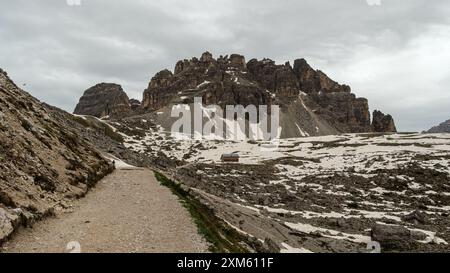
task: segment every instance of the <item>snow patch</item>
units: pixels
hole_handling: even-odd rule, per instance
[[[317,227],[308,224],[298,223],[293,223],[285,222],[285,225],[292,229],[308,234],[319,232],[322,236],[339,240],[345,240],[357,243],[367,243],[371,242],[371,238],[372,237],[358,234],[351,234],[329,229]]]
[[[115,162],[115,168],[118,170],[126,170],[139,169],[138,167],[130,165],[126,163],[120,159],[110,154],[107,154],[105,157],[110,160]]]
[[[286,243],[282,243],[282,247],[285,249],[281,249],[280,253],[313,253],[313,252],[307,249],[303,248],[296,248],[292,247]]]

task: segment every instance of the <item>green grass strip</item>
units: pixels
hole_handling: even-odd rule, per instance
[[[192,196],[179,185],[162,174],[155,171],[155,176],[160,183],[162,185],[169,188],[180,200],[183,206],[187,209],[197,226],[199,232],[211,245],[209,250],[214,253],[246,253],[249,251],[241,244],[246,240],[240,233],[229,227],[221,220],[215,216],[211,209],[210,209]]]

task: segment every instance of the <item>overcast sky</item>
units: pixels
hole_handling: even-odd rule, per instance
[[[303,57],[315,68],[320,69],[339,82],[349,84],[357,95],[369,99],[371,110],[378,109],[393,115],[401,131],[423,130],[450,118],[450,2],[446,0],[381,0],[381,5],[376,5],[379,0],[163,0],[81,0],[81,6],[71,6],[66,3],[77,0],[0,0],[0,67],[7,71],[14,81],[39,99],[71,112],[85,89],[99,82],[114,82],[122,85],[130,97],[141,99],[143,91],[154,74],[164,68],[173,69],[177,60],[199,55],[208,49],[216,57],[221,54],[238,53],[245,55],[247,59],[268,57],[280,63]]]

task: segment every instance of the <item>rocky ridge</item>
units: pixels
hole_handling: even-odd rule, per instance
[[[21,225],[31,226],[34,221],[53,214],[56,210],[65,210],[70,208],[70,200],[84,196],[89,189],[100,179],[113,170],[113,166],[94,147],[80,139],[72,128],[64,125],[66,120],[73,115],[66,113],[58,117],[52,115],[50,110],[45,105],[15,85],[3,70],[0,70],[0,243],[5,240]]]
[[[174,73],[164,69],[153,77],[144,93],[142,107],[148,111],[160,110],[166,106],[177,103],[191,103],[194,96],[202,97],[206,105],[215,104],[224,107],[228,105],[280,105],[282,111],[280,119],[283,128],[288,128],[297,123],[299,130],[286,130],[283,137],[290,137],[331,134],[342,132],[368,132],[372,131],[368,102],[363,98],[358,98],[352,93],[349,86],[340,84],[330,79],[326,74],[319,70],[315,70],[303,59],[295,60],[293,68],[288,61],[283,65],[278,65],[270,59],[257,60],[253,59],[246,63],[244,56],[235,54],[228,56],[221,56],[216,60],[209,52],[205,52],[200,59],[194,58],[177,62]],[[385,128],[375,127],[381,130]]]
[[[90,115],[98,118],[108,116],[117,118],[129,115],[131,112],[132,106],[131,101],[135,106],[136,102],[130,100],[120,85],[111,83],[100,83],[86,90],[81,98],[74,111],[74,114]]]
[[[450,120],[447,120],[439,125],[434,127],[427,131],[427,133],[450,133]]]
[[[137,114],[158,112],[160,115],[158,123],[165,127],[170,124],[170,110],[172,105],[182,103],[188,104],[193,102],[193,97],[201,97],[205,105],[218,105],[223,108],[227,105],[277,105],[281,107],[280,120],[283,138],[335,134],[339,133],[376,132],[396,132],[394,121],[390,115],[381,117],[376,110],[374,124],[371,123],[368,101],[363,98],[358,98],[352,93],[350,86],[338,84],[321,71],[313,69],[304,59],[296,59],[293,66],[288,62],[280,65],[269,59],[246,61],[244,56],[236,54],[220,56],[216,59],[208,52],[204,52],[200,58],[185,59],[177,62],[173,73],[166,69],[159,72],[153,77],[144,93],[141,105],[134,102],[134,112],[117,106],[116,117],[131,116]],[[104,109],[104,105],[111,105],[105,98],[103,88],[91,88],[78,104],[93,105],[99,109]],[[77,107],[75,114],[92,115],[88,107]],[[101,111],[95,111],[95,116],[99,116]]]

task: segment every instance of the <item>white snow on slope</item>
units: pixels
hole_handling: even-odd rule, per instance
[[[371,242],[371,238],[372,237],[358,234],[351,234],[329,229],[317,227],[308,224],[298,223],[293,223],[285,222],[285,225],[295,230],[308,234],[318,232],[322,234],[322,236],[340,240],[345,240],[357,243],[367,243]]]
[[[280,250],[281,253],[302,253],[304,254],[309,253],[313,253],[313,252],[307,249],[303,248],[296,248],[292,247],[286,243],[282,243],[282,246],[285,248]]]
[[[114,156],[110,154],[107,154],[105,157],[111,161],[114,161],[115,163],[115,168],[119,170],[128,170],[139,169],[138,167],[130,165],[121,160]]]

